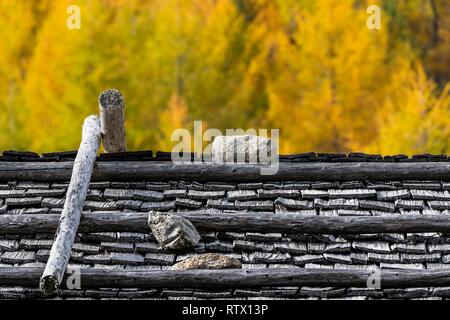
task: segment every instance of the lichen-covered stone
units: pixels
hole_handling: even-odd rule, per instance
[[[195,247],[201,238],[196,229],[190,221],[183,217],[168,213],[164,213],[152,211],[149,214],[148,224],[151,229],[154,236],[163,249],[180,250]]]
[[[238,269],[242,268],[240,261],[234,258],[222,255],[211,253],[206,253],[208,254],[197,255],[190,258],[184,260],[172,266],[171,270],[180,270],[203,269]]]

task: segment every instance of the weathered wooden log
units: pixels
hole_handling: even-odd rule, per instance
[[[316,234],[357,234],[390,233],[435,232],[450,233],[450,219],[446,216],[423,215],[405,216],[400,215],[390,216],[339,217],[285,215],[269,213],[234,213],[230,214],[193,212],[194,213],[176,213],[190,220],[196,228],[200,231],[257,232],[265,233],[276,232],[295,234],[295,233]],[[107,213],[84,213],[81,217],[78,231],[82,233],[103,232],[150,232],[147,222],[148,213],[133,213],[109,212]],[[3,214],[0,218],[0,234],[20,234],[47,233],[56,230],[58,226],[58,215],[52,214],[7,215]]]
[[[127,151],[125,129],[125,120],[124,101],[123,97],[119,91],[115,89],[110,89],[101,93],[99,97],[99,104],[101,124],[103,142],[103,146],[106,153],[110,153],[123,152]]]
[[[231,182],[254,181],[346,181],[361,180],[429,180],[450,181],[450,162],[391,163],[387,162],[337,163],[280,163],[279,170],[276,174],[269,176],[260,176],[262,165],[258,164],[231,164],[219,165],[211,163],[194,163],[174,164],[169,161],[156,162],[150,161],[120,162],[97,162],[91,180],[96,181],[140,181],[144,180],[153,181],[183,180],[190,181],[227,181]],[[73,165],[69,162],[0,162],[0,181],[49,181],[53,182],[70,180]]]
[[[81,214],[85,201],[91,177],[94,164],[100,144],[101,138],[101,131],[99,118],[95,116],[89,116],[85,121],[83,126],[82,139],[78,153],[74,163],[72,177],[69,185],[63,210],[60,219],[55,240],[52,246],[45,270],[41,277],[40,286],[41,290],[47,294],[52,294],[57,290],[61,282],[68,263],[80,220]]]
[[[295,268],[289,269],[280,268],[276,269],[251,269],[247,270],[239,269],[205,270],[167,270],[157,271],[135,270],[105,270],[91,268],[79,270],[81,289],[90,288],[189,288],[212,289],[270,287],[287,286],[332,287],[367,287],[373,277],[379,277],[381,289],[396,288],[435,287],[443,287],[450,286],[450,269],[411,270],[378,269],[378,271],[370,270],[342,270],[336,269],[332,270]],[[0,286],[37,286],[39,279],[42,268],[22,268],[0,267]]]

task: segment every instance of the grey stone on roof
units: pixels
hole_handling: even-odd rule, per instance
[[[7,206],[12,207],[18,207],[27,206],[36,205],[40,206],[41,203],[43,198],[41,197],[36,197],[32,198],[7,198],[5,202]]]
[[[175,261],[176,256],[173,254],[153,253],[147,253],[145,256],[145,263],[148,263],[160,265],[172,265]]]
[[[422,211],[418,210],[409,210],[401,209],[399,210],[401,215],[422,215]]]
[[[391,251],[390,247],[388,242],[376,241],[371,242],[359,241],[353,241],[352,245],[354,249],[366,252],[381,253],[390,253]]]
[[[110,254],[111,262],[114,264],[136,265],[143,264],[144,262],[144,256],[140,254],[134,253],[121,253],[111,252]]]
[[[426,288],[406,288],[404,289],[387,289],[383,290],[385,295],[388,299],[410,299],[422,297],[427,297],[430,291]]]
[[[142,233],[134,232],[119,232],[118,231],[117,236],[118,241],[123,242],[142,242],[155,239],[153,235],[151,234]]]
[[[166,297],[188,297],[192,296],[193,292],[193,290],[173,290],[165,289],[163,290],[162,291],[161,296]]]
[[[345,288],[336,289],[334,288],[320,288],[302,287],[299,292],[300,297],[301,296],[311,297],[328,298],[334,298],[341,297],[343,296],[345,292]]]
[[[143,243],[136,243],[135,245],[135,249],[137,252],[144,253],[158,253],[163,251],[159,244],[152,242],[147,242]]]
[[[263,187],[263,183],[259,182],[254,182],[256,183],[241,183],[237,184],[237,188],[243,190],[255,190],[259,189]]]
[[[371,198],[376,196],[376,192],[375,190],[367,189],[346,189],[342,190],[338,189],[332,189],[328,191],[329,193],[329,197],[333,199],[341,198],[350,199],[360,199]]]
[[[25,197],[25,190],[0,190],[0,199],[15,198]]]
[[[22,239],[19,244],[19,249],[28,250],[29,250],[50,249],[52,246],[54,241],[50,240],[44,240],[26,239]]]
[[[168,211],[173,210],[177,207],[176,206],[174,201],[164,201],[160,202],[144,202],[141,207],[141,211],[149,211],[153,210],[162,211]]]
[[[383,297],[383,291],[378,289],[372,288],[348,288],[346,292],[346,295],[349,296],[364,296],[368,297],[379,298]]]
[[[284,189],[297,189],[295,190],[309,189],[310,185],[310,183],[304,182],[299,182],[293,181],[291,182],[285,182],[283,186]]]
[[[64,199],[50,198],[43,198],[41,205],[44,207],[53,208],[63,208],[65,200]]]
[[[130,182],[125,182],[121,181],[123,182],[111,182],[111,186],[112,188],[127,189],[145,189],[146,187],[146,185],[144,181]]]
[[[364,200],[360,200],[359,203],[360,208],[363,209],[382,211],[394,212],[395,210],[395,206],[393,203],[389,202],[376,201]]]
[[[100,251],[100,247],[98,246],[93,245],[89,245],[82,243],[74,243],[73,247],[72,245],[72,250],[76,252],[82,252],[88,254],[98,254]]]
[[[311,189],[324,189],[339,188],[339,182],[338,182],[321,181],[317,182],[312,182],[311,185]]]
[[[322,243],[317,243],[309,242],[307,245],[308,253],[316,254],[318,253],[322,253],[324,252],[327,245],[328,244]]]
[[[325,257],[324,259],[323,255],[312,255],[309,254],[305,255],[301,255],[293,256],[293,260],[294,264],[299,265],[304,265],[308,263],[320,263],[325,261]]]
[[[292,258],[290,254],[288,253],[272,253],[258,252],[258,251],[253,254],[253,258],[252,262],[255,263],[286,263],[290,262]]]
[[[386,182],[388,183],[377,181],[373,182],[369,181],[368,181],[366,182],[367,186],[365,186],[369,189],[373,189],[379,191],[383,191],[394,190],[398,189],[390,182]]]
[[[143,190],[135,189],[133,195],[134,199],[146,201],[162,201],[164,198],[164,194],[161,192],[154,191],[148,190]]]
[[[204,185],[204,189],[207,191],[227,191],[234,190],[236,189],[236,185],[231,183],[217,182],[208,182]]]
[[[308,263],[304,265],[305,270],[306,269],[334,269],[334,265],[332,264],[322,264],[312,263]]]
[[[213,241],[215,242],[205,243],[205,249],[208,251],[210,251],[215,252],[213,251],[220,252],[229,252],[229,253],[233,252],[233,244],[221,241]]]
[[[303,199],[310,199],[314,200],[315,199],[322,199],[327,198],[329,197],[329,193],[327,191],[317,190],[301,190],[301,195]]]
[[[16,251],[19,247],[19,242],[15,240],[0,240],[0,252],[3,251]]]
[[[119,200],[132,200],[134,196],[134,190],[132,189],[114,189],[110,188],[112,189],[106,189],[104,192],[104,196],[106,199]]]
[[[55,197],[62,196],[65,194],[66,190],[64,189],[30,189],[25,192],[25,196],[28,197]]]
[[[349,242],[345,242],[341,243],[337,243],[327,244],[325,249],[324,252],[327,253],[350,253],[351,249],[351,243]]]
[[[407,253],[420,254],[424,254],[427,252],[426,249],[426,245],[423,243],[414,244],[404,243],[396,243],[398,244],[393,244],[392,243],[391,248],[393,252]]]
[[[150,290],[146,290],[126,291],[122,291],[124,290],[119,291],[117,296],[120,298],[135,299],[141,299],[155,296],[158,292],[158,290],[154,289],[148,289]]]
[[[422,190],[410,190],[412,198],[418,200],[440,200],[445,201],[450,200],[450,193],[447,191],[442,192],[438,191]]]
[[[260,241],[266,241],[271,242],[279,240],[281,240],[283,236],[282,235],[281,233],[260,233],[248,232],[250,233],[246,233],[246,237],[251,240]]]
[[[331,199],[327,201],[325,200],[319,199],[315,199],[314,202],[314,206],[317,208],[329,209],[334,210],[341,209],[352,210],[356,210],[359,208],[358,201],[357,199]]]
[[[429,252],[432,253],[443,253],[445,254],[450,253],[450,244],[428,244],[427,247]]]
[[[352,262],[350,255],[346,254],[340,254],[328,253],[324,253],[323,255],[326,261],[333,263],[351,264]]]
[[[89,188],[92,189],[105,189],[110,187],[111,183],[109,182],[93,182],[91,181],[89,185]]]
[[[401,261],[404,263],[414,263],[435,262],[439,262],[441,258],[441,254],[440,253],[428,254],[414,254],[402,253],[401,256]]]
[[[7,205],[0,205],[0,214],[5,213],[7,210]]]
[[[265,201],[236,201],[235,204],[235,209],[240,210],[265,211],[270,211],[274,209],[274,205],[272,201],[268,200],[263,200]]]
[[[401,243],[405,241],[406,239],[404,234],[392,233],[383,233],[385,234],[380,234],[380,239],[394,243]]]
[[[86,200],[89,200],[98,201],[103,199],[103,193],[99,190],[88,190],[86,197]]]
[[[134,251],[134,244],[132,243],[118,242],[101,242],[100,246],[102,250],[105,250],[109,252],[116,252],[133,253]]]
[[[234,240],[233,243],[233,249],[236,250],[250,251],[254,251],[255,247],[255,242],[251,241],[239,240]]]
[[[187,190],[183,189],[171,189],[169,190],[165,190],[163,191],[163,195],[164,199],[169,199],[182,198],[186,196],[187,192]]]
[[[424,201],[420,200],[396,200],[395,204],[396,208],[400,209],[415,210],[420,210],[424,208]]]
[[[423,264],[411,263],[407,264],[403,263],[382,263],[384,262],[380,263],[380,268],[383,269],[396,269],[415,270],[420,270],[425,269]]]
[[[442,238],[441,234],[437,233],[430,232],[428,233],[407,233],[406,236],[406,241],[417,243],[417,242],[421,242],[434,243],[441,242]]]
[[[155,271],[162,270],[162,266],[160,265],[125,265],[125,269],[128,270],[138,270]]]
[[[422,209],[422,214],[425,215],[442,215],[442,211],[438,210],[428,209],[424,209],[423,211]]]
[[[442,187],[440,182],[430,181],[429,182],[425,181],[404,181],[402,184],[404,189],[413,189],[420,190],[418,189],[433,190],[440,190]]]
[[[410,197],[410,193],[409,190],[393,190],[391,191],[381,191],[377,192],[377,199],[383,201],[390,201],[402,199],[407,199]]]
[[[56,182],[58,183],[52,183],[51,186],[52,189],[68,189],[69,184],[68,182],[66,183],[62,183]]]
[[[426,263],[426,268],[429,269],[450,269],[450,264],[444,263]]]
[[[368,254],[368,262],[373,262],[378,263],[382,262],[387,263],[398,263],[401,261],[400,258],[400,254],[398,253],[384,254],[382,254],[370,252]]]
[[[430,201],[428,202],[431,208],[437,210],[450,210],[450,201]]]
[[[18,182],[18,183],[15,187],[15,189],[20,189],[24,190],[29,189],[48,189],[50,188],[50,184],[49,183],[41,182]]]
[[[306,254],[307,252],[307,246],[305,243],[293,242],[275,242],[274,245],[274,249],[278,251],[297,255],[302,254]]]
[[[83,241],[92,242],[111,241],[115,241],[117,238],[117,233],[115,232],[98,232],[96,233],[85,233],[81,234],[81,238]]]
[[[283,183],[281,182],[273,181],[271,182],[264,182],[262,188],[265,189],[269,190],[274,189],[283,189]]]
[[[123,209],[127,209],[136,211],[140,210],[141,206],[143,202],[139,200],[120,200],[116,202],[115,201],[116,207],[116,208],[121,210]]]
[[[441,297],[446,297],[446,298],[450,297],[450,287],[444,287],[440,288],[435,288],[431,289],[432,295],[432,296]]]
[[[227,193],[227,197],[228,201],[245,200],[251,200],[258,199],[258,194],[253,190],[237,190],[233,191],[228,191]]]
[[[370,216],[372,215],[370,211],[364,210],[352,210],[338,209],[337,212],[338,216]]]
[[[218,199],[219,199],[225,196],[225,191],[205,191],[189,190],[187,194],[187,197],[191,199],[198,200]]]
[[[216,200],[208,199],[207,202],[206,207],[209,208],[215,209],[228,210],[226,209],[232,210],[236,208],[234,203],[226,200]]]
[[[42,249],[38,250],[35,257],[36,261],[44,263],[46,263],[48,259],[50,254],[50,250],[46,249]]]
[[[301,200],[289,199],[281,197],[280,197],[275,200],[274,204],[279,204],[285,207],[290,209],[305,210],[311,209],[313,208],[313,204],[311,201]]]
[[[116,202],[109,201],[105,202],[101,201],[86,201],[84,207],[85,210],[115,210],[117,209]]]
[[[243,263],[242,265],[242,269],[263,269],[267,268],[267,265],[265,264],[255,264],[247,263]]]
[[[97,254],[95,255],[84,255],[83,258],[83,263],[90,264],[109,264],[112,262],[111,257],[109,254]],[[117,261],[114,261],[114,263],[117,263]]]
[[[269,252],[269,253],[274,251],[274,244],[273,244],[266,242],[257,242],[255,245],[255,249],[256,251]]]
[[[202,202],[190,199],[182,198],[177,198],[175,201],[175,205],[179,207],[186,208],[194,209],[198,209],[202,207]]]
[[[171,187],[170,183],[162,182],[147,182],[146,185],[146,189],[156,191],[162,191],[170,189]]]
[[[277,189],[270,190],[262,189],[258,189],[258,196],[262,199],[275,199],[279,197],[290,198],[297,198],[300,194],[301,193],[297,190]]]
[[[31,251],[7,251],[2,254],[0,258],[0,262],[10,264],[20,264],[34,262],[35,260],[35,252]]]

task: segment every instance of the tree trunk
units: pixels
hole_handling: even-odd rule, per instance
[[[378,270],[312,269],[297,268],[291,269],[278,268],[274,269],[251,269],[247,270],[239,269],[207,270],[175,270],[150,271],[144,270],[105,270],[88,268],[90,269],[79,269],[81,289],[92,288],[188,288],[211,289],[276,287],[288,286],[327,287],[343,288],[348,287],[362,287],[367,288],[368,284],[373,284],[372,280],[379,280],[380,289],[395,288],[444,287],[450,286],[450,269],[414,270],[376,269]],[[42,268],[22,268],[0,267],[0,286],[20,286],[31,287],[37,285]]]
[[[211,163],[191,163],[175,164],[170,161],[113,161],[109,162],[98,162],[94,170],[92,181],[164,181],[179,180],[209,182],[219,181],[238,182],[287,181],[342,181],[365,180],[427,180],[450,181],[450,162],[427,162],[405,163],[373,162],[338,163],[280,163],[278,172],[273,175],[264,176],[260,174],[265,165],[257,164],[237,164],[219,165]],[[0,181],[39,181],[62,182],[70,180],[73,165],[69,162],[0,162]]]
[[[353,234],[435,232],[450,233],[450,219],[444,215],[428,215],[406,216],[401,215],[352,217],[302,216],[255,212],[243,213],[206,213],[200,212],[173,213],[188,218],[199,231],[252,232],[270,233],[275,232],[295,234]],[[136,232],[149,233],[150,229],[147,223],[148,213],[131,213],[109,212],[107,213],[86,213],[82,215],[78,232],[82,233],[105,232]],[[58,226],[58,215],[52,214],[30,214],[28,215],[0,215],[0,234],[23,234],[46,233],[56,230]]]
[[[126,143],[125,128],[124,99],[118,90],[114,89],[109,89],[102,93],[99,98],[99,103],[101,126],[103,141],[103,146],[106,153],[114,153],[127,151]]]
[[[45,270],[41,278],[40,285],[41,290],[46,294],[53,294],[58,288],[61,282],[67,266],[79,224],[82,210],[84,205],[93,169],[101,139],[101,131],[99,118],[95,116],[89,116],[85,121],[83,126],[82,141],[76,158],[74,164],[71,181],[68,189],[55,240],[52,246]]]

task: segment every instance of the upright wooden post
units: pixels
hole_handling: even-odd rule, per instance
[[[77,231],[80,221],[81,215],[92,174],[94,163],[96,159],[101,140],[101,129],[100,122],[97,116],[90,116],[84,120],[82,135],[82,139],[78,153],[74,163],[71,180],[68,189],[64,206],[57,231],[55,240],[52,246],[45,270],[40,280],[40,289],[46,294],[54,294],[60,285],[66,270]]]
[[[105,152],[109,153],[122,152],[127,151],[126,143],[125,128],[124,101],[123,97],[119,91],[115,89],[108,89],[99,95],[99,104],[103,145]]]

